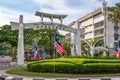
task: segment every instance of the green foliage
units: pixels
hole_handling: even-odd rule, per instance
[[[52,56],[53,56],[54,46],[54,36],[56,33],[58,37],[63,38],[65,37],[59,33],[58,30],[54,29],[36,29],[38,30],[30,29],[25,29],[24,32],[24,39],[25,49],[28,50],[32,49],[33,47],[33,43],[35,39],[38,43],[38,47],[40,44],[40,46],[44,46],[45,49],[44,49],[46,53],[47,53]],[[18,30],[11,30],[11,26],[9,25],[5,25],[1,27],[0,30],[0,43],[6,42],[4,43],[8,44],[12,45],[10,46],[15,48],[17,47],[18,39]],[[28,49],[29,48],[31,49]]]
[[[53,56],[54,50],[54,35],[56,34],[58,37],[63,38],[65,37],[59,33],[58,30],[54,29],[39,29],[36,31],[40,31],[38,32],[39,34],[39,36],[36,36],[39,38],[38,45],[40,45],[44,46],[46,52],[50,54],[49,55]]]
[[[94,56],[93,57],[89,56],[82,56],[84,57],[78,56],[73,56],[69,57],[70,58],[76,58],[89,59],[116,59],[118,58],[114,55],[112,56],[96,56],[98,57]],[[68,56],[63,57],[65,58],[69,58],[68,57]]]
[[[71,48],[68,44],[67,46],[67,43],[64,42],[63,44],[64,46],[65,51],[66,50],[68,56],[72,55],[71,54]]]
[[[91,64],[87,63],[89,64],[84,64],[83,68],[84,66],[84,73],[92,73],[90,72],[95,73],[119,73],[120,71],[119,66],[120,68],[120,63],[108,63],[110,64],[106,63],[93,63]]]
[[[120,71],[120,61],[115,59],[92,59],[76,58],[60,58],[62,59],[57,59],[45,60],[34,62],[28,63],[27,66],[28,71],[35,72],[47,72],[51,73],[54,72],[54,69],[56,73],[86,73],[84,74],[89,73],[119,73]]]
[[[120,3],[116,3],[115,6],[111,7],[110,10],[111,12],[108,16],[111,21],[112,19],[112,22],[119,23],[120,21]]]
[[[0,41],[1,43],[5,42],[11,44],[11,46],[17,46],[17,42],[18,36],[17,38],[18,33],[17,29],[16,31],[12,31],[11,28],[11,26],[9,25],[5,25],[3,26],[2,27],[0,33]]]
[[[0,55],[10,55],[10,50],[11,52],[10,45],[6,43],[0,43]]]

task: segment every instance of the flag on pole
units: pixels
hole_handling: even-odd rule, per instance
[[[39,60],[38,52],[38,48],[36,40],[34,43],[34,60],[37,60],[35,61]]]
[[[58,54],[62,55],[62,53],[67,54],[67,53],[64,48],[60,40],[60,38],[58,38],[55,34],[54,39],[54,45]]]
[[[116,53],[119,60],[120,58],[120,35],[118,38],[118,47],[116,49]]]

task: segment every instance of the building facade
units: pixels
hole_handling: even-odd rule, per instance
[[[104,45],[110,48],[116,47],[117,46],[118,38],[120,32],[120,28],[118,26],[120,26],[120,23],[119,25],[118,23],[116,27],[114,23],[112,23],[112,21],[108,18],[108,14],[110,13],[109,9],[110,11],[110,8],[107,8],[106,12],[106,16],[103,14],[102,9],[103,8],[100,8],[96,10],[81,18],[80,18],[77,20],[70,23],[69,26],[73,27],[71,28],[76,28],[75,26],[75,22],[79,22],[80,26],[79,27],[84,29],[85,30],[84,33],[84,39],[88,39],[101,38],[103,39],[105,43]],[[73,39],[73,35],[74,37],[73,33],[68,33],[70,34],[65,36],[68,37],[68,35],[70,39],[71,37],[71,40],[72,41],[68,42],[72,44],[74,40]]]

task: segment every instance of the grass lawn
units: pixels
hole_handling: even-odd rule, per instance
[[[18,68],[20,69],[16,69],[8,70],[7,73],[11,74],[24,76],[37,77],[107,77],[105,76],[109,77],[110,76],[111,78],[111,74],[113,76],[120,76],[120,73],[110,74],[68,74],[54,73],[44,73],[30,72],[28,71],[24,68]]]

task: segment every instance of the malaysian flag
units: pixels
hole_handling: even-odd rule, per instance
[[[67,53],[64,48],[60,40],[60,38],[58,38],[55,34],[54,41],[54,45],[58,54],[62,55],[62,53],[67,54]]]
[[[38,48],[36,40],[34,43],[34,60],[37,60],[35,61],[39,60],[38,52]]]

